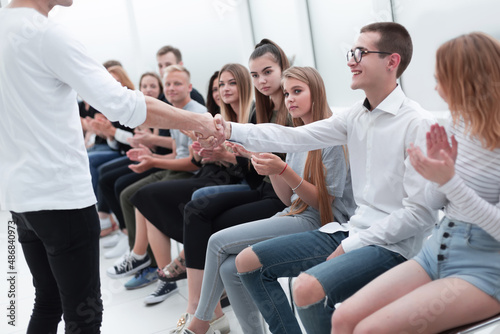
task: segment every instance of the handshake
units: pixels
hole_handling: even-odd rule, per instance
[[[231,123],[224,120],[220,114],[214,116],[213,118],[210,114],[206,113],[200,115],[200,121],[198,125],[198,129],[194,131],[198,141],[203,148],[209,148],[211,149],[217,147],[222,144],[225,140],[230,138],[231,134]]]

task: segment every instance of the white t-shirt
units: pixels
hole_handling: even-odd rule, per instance
[[[142,93],[124,88],[99,63],[87,56],[85,48],[69,34],[65,28],[30,8],[0,9],[0,203],[0,209],[19,212],[84,208],[96,202],[92,188],[87,155],[85,148],[77,103],[77,92],[86,101],[105,115],[110,121],[117,121],[132,128],[144,123],[146,116],[146,104]]]

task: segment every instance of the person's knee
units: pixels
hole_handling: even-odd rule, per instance
[[[316,303],[320,301],[325,298],[325,293],[323,288],[319,281],[315,277],[310,275],[306,273],[301,273],[297,278],[293,286],[293,295],[295,303],[298,307],[308,306]]]
[[[239,273],[244,273],[253,271],[263,266],[261,264],[259,259],[255,253],[252,249],[252,247],[247,247],[247,248],[240,252],[236,258],[236,267]]]
[[[331,322],[332,328],[332,332],[339,333],[352,333],[357,323],[357,313],[355,309],[353,313],[351,308],[347,307],[343,307],[340,305],[335,311],[332,316]]]

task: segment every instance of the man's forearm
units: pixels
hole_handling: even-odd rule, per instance
[[[204,137],[212,136],[216,135],[215,127],[212,121],[210,124],[207,116],[200,114],[191,112],[181,109],[176,108],[157,99],[146,96],[147,116],[143,125],[149,127],[155,127],[167,129],[173,129],[192,130],[200,133],[204,135]]]

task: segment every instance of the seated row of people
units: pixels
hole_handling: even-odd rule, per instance
[[[160,279],[156,291],[145,299],[147,304],[161,302],[177,289],[175,281],[187,277],[189,291],[188,306],[173,333],[228,333],[229,327],[219,303],[225,289],[244,333],[265,333],[255,316],[263,315],[272,333],[300,333],[300,328],[277,278],[298,276],[293,293],[303,325],[311,333],[391,332],[425,330],[435,332],[500,313],[498,289],[499,264],[498,217],[499,138],[495,131],[497,87],[485,87],[483,78],[472,78],[463,71],[473,63],[481,75],[500,75],[500,69],[488,58],[477,64],[465,56],[475,52],[470,45],[478,45],[493,54],[500,50],[499,42],[483,34],[472,34],[460,37],[446,44],[438,51],[436,72],[437,90],[449,105],[454,122],[447,130],[455,135],[450,144],[445,129],[434,124],[434,117],[404,95],[397,81],[411,60],[412,50],[411,38],[405,28],[395,23],[377,23],[365,26],[347,58],[352,77],[351,88],[364,90],[367,98],[346,111],[331,116],[321,75],[312,68],[290,67],[282,49],[267,39],[259,43],[250,58],[249,66],[256,93],[255,111],[251,113],[251,84],[248,71],[242,65],[228,64],[220,70],[217,78],[222,114],[216,118],[230,142],[214,149],[200,148],[204,144],[193,143],[186,158],[198,172],[176,179],[151,176],[148,181],[140,181],[121,193],[126,199],[121,206],[135,211],[134,226],[127,224],[127,231],[135,229],[131,253],[107,271],[112,278],[136,273],[129,286],[142,285],[146,275],[157,272]],[[443,288],[452,284],[465,292],[453,298],[474,301],[474,312],[467,314],[464,308],[451,306],[423,324],[418,310],[430,306]],[[152,167],[167,168],[158,175],[169,175],[178,168],[141,147],[130,153],[139,163],[132,167],[142,172]],[[238,191],[226,186],[255,174],[268,178],[257,187],[248,181],[250,190]],[[173,262],[170,253],[170,238],[185,244],[185,251]],[[454,237],[481,240],[473,252],[465,245],[449,244]],[[215,184],[227,190],[193,198],[194,191]],[[485,256],[490,256],[492,261],[471,271],[472,263]],[[477,209],[470,209],[465,198],[486,212],[478,222]],[[446,218],[437,225],[437,209],[445,206]],[[458,264],[453,255],[466,253],[468,262]],[[421,246],[435,224],[434,234],[421,252]],[[450,52],[461,56],[454,62],[442,55]],[[178,75],[189,73],[181,67],[168,67]],[[485,90],[489,94],[471,97],[470,92]],[[167,98],[175,100],[176,96],[166,88]],[[285,161],[278,155],[268,151],[287,153]],[[471,168],[469,154],[479,164]],[[449,272],[438,269],[447,265],[452,266]],[[187,105],[183,101],[173,105],[181,108]],[[153,254],[146,254],[149,243]],[[417,147],[428,148],[424,154]],[[259,125],[270,122],[278,125]]]

